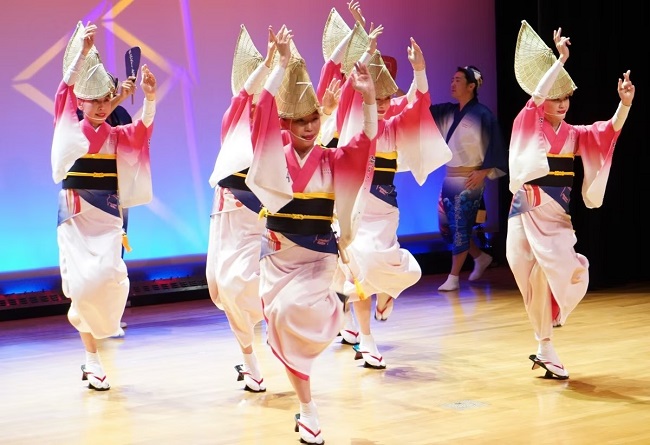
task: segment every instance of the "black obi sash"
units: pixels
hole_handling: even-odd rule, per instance
[[[264,207],[259,200],[245,183],[246,177],[249,169],[247,167],[246,169],[226,177],[219,181],[218,185],[223,188],[228,188],[233,195],[247,208],[257,213]]]
[[[332,229],[331,225],[332,221],[334,205],[334,200],[325,198],[313,198],[303,199],[295,198],[274,214],[270,213],[267,216],[266,228],[278,232],[302,235],[314,235],[331,233]]]
[[[372,182],[373,185],[392,185],[394,181],[395,174],[397,170],[397,159],[388,159],[377,156],[376,155],[374,171]]]
[[[72,167],[71,167],[62,183],[63,189],[82,189],[105,190],[117,190],[118,186],[117,173],[117,167],[115,155],[86,155],[76,160]]]
[[[529,181],[528,184],[534,185],[556,187],[571,187],[573,184],[573,180],[575,175],[574,170],[574,160],[573,156],[547,156],[550,172],[545,176]]]
[[[228,176],[222,179],[218,183],[218,185],[223,188],[235,189],[240,190],[250,191],[249,187],[246,185],[245,180],[248,172],[248,168],[247,168],[239,172]]]

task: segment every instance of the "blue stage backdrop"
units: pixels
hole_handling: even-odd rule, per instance
[[[125,78],[124,53],[130,46],[142,47],[142,62],[148,64],[158,79],[159,87],[151,154],[155,197],[150,204],[129,210],[129,237],[134,250],[124,256],[128,264],[161,264],[182,268],[183,262],[204,258],[207,247],[209,218],[213,191],[207,182],[219,149],[220,120],[231,99],[230,77],[234,48],[241,23],[246,26],[260,52],[265,52],[267,27],[285,24],[294,32],[296,46],[305,59],[313,81],[316,85],[323,61],[321,37],[330,9],[335,8],[350,26],[354,25],[345,0],[306,2],[302,0],[259,1],[255,0],[125,0],[121,1],[26,0],[4,4],[0,24],[0,44],[4,61],[0,76],[2,106],[0,110],[0,198],[1,218],[0,277],[5,285],[0,294],[30,289],[6,289],[10,277],[37,277],[57,270],[58,254],[56,241],[57,195],[60,187],[51,180],[50,151],[53,128],[53,97],[62,74],[62,55],[77,21],[97,23],[99,30],[95,42],[106,68],[121,79]],[[413,77],[406,53],[410,37],[414,37],[424,50],[432,102],[450,101],[450,81],[456,67],[472,64],[482,68],[485,80],[480,99],[496,112],[494,1],[459,0],[452,2],[440,0],[366,0],[361,7],[368,21],[386,27],[379,41],[380,52],[398,59],[397,83],[406,91]],[[419,187],[409,173],[398,174],[398,198],[401,209],[400,237],[437,233],[437,202],[442,171],[432,174],[423,187]],[[135,118],[141,114],[143,94],[138,88],[133,105],[129,100],[123,104]],[[496,197],[491,196],[488,207],[496,207]]]

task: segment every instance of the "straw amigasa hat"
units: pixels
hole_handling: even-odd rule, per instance
[[[74,86],[74,92],[76,97],[81,99],[90,100],[103,98],[110,94],[113,95],[115,92],[115,86],[113,78],[106,70],[101,61],[97,52],[88,52],[84,66],[79,78]]]
[[[65,75],[70,66],[73,62],[78,53],[82,51],[83,45],[83,35],[85,28],[80,20],[67,44],[64,54],[63,65],[63,75]],[[96,48],[93,46],[89,52],[97,52]]]
[[[262,55],[255,46],[245,26],[242,23],[238,38],[236,43],[231,76],[231,87],[233,95],[238,95],[247,80],[250,76],[264,60]]]
[[[346,49],[346,52],[342,64],[341,71],[347,76],[353,68],[355,63],[360,59],[363,54],[368,48],[370,39],[366,31],[359,23],[355,23],[349,43]]]
[[[557,60],[553,52],[525,20],[523,20],[521,26],[518,36],[515,52],[515,62],[514,66],[516,79],[523,90],[530,95],[532,95],[542,77]],[[567,96],[573,92],[577,87],[566,70],[563,67],[548,95],[547,99],[555,99]]]
[[[379,51],[377,50],[371,58],[368,67],[369,73],[373,80],[375,85],[375,94],[376,98],[383,99],[393,96],[399,89],[385,64]]]
[[[308,73],[303,59],[294,59],[292,58],[288,66],[276,98],[279,117],[286,119],[299,119],[308,115],[320,109],[320,105]]]
[[[93,46],[87,55],[80,74],[79,78],[74,86],[74,92],[77,98],[89,100],[102,98],[109,94],[113,94],[115,90],[114,80],[105,69],[99,56],[97,49]],[[77,55],[83,49],[83,35],[85,28],[80,20],[68,43],[64,54],[63,67],[63,73],[65,74]]]
[[[397,61],[394,57],[385,55],[380,56],[394,81],[396,79],[397,71]]]
[[[345,37],[350,33],[351,29],[342,18],[335,8],[332,8],[330,12],[324,28],[322,39],[322,48],[324,61],[327,62],[336,48]]]
[[[302,59],[302,57],[299,52],[293,40],[293,38],[290,42],[290,60],[289,64],[290,64],[295,61]],[[276,51],[274,55],[274,57],[272,61],[272,66],[276,66],[279,62],[280,57],[278,52]]]

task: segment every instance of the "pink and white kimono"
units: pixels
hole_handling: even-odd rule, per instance
[[[55,100],[54,132],[51,155],[53,181],[58,183],[65,180],[70,170],[80,158],[92,160],[115,160],[117,175],[117,190],[65,188],[59,192],[59,206],[57,236],[63,292],[71,301],[68,317],[72,325],[80,332],[88,332],[98,339],[114,335],[119,331],[121,319],[129,293],[129,280],[126,266],[122,258],[123,234],[122,208],[145,204],[152,199],[152,188],[149,152],[156,103],[145,100],[142,119],[128,125],[113,127],[104,122],[95,130],[86,119],[80,121],[76,114],[77,100],[73,90],[82,60],[78,58],[59,86]]]
[[[408,250],[401,248],[397,238],[397,232],[400,214],[397,202],[397,191],[393,181],[395,172],[410,171],[420,186],[424,183],[429,174],[449,161],[452,155],[429,111],[430,101],[426,76],[424,71],[415,72],[411,102],[404,97],[391,99],[390,116],[378,121],[378,136],[374,141],[376,152],[375,172],[368,190],[367,200],[354,242],[348,247],[349,265],[339,264],[338,282],[345,275],[342,293],[350,296],[351,301],[359,300],[354,279],[355,277],[366,295],[384,293],[394,298],[421,279],[421,269],[415,258]],[[343,87],[337,113],[337,126],[340,134],[339,144],[346,144],[352,134],[359,133],[362,123],[361,96],[346,82]]]
[[[262,234],[265,228],[265,221],[259,217],[261,203],[244,183],[247,171],[253,158],[253,147],[250,116],[254,96],[252,92],[257,90],[257,82],[261,82],[269,70],[262,63],[251,77],[251,85],[243,87],[238,95],[233,97],[231,103],[222,120],[222,137],[221,146],[209,183],[215,188],[210,222],[206,269],[207,282],[210,296],[215,305],[226,313],[230,327],[242,347],[248,347],[254,342],[254,326],[263,320],[262,304],[259,295],[259,265]]]
[[[556,133],[549,122],[544,119],[544,101],[537,105],[532,97],[514,121],[509,155],[510,177],[510,191],[514,194],[509,216],[506,249],[506,256],[524,300],[526,309],[538,341],[552,336],[553,324],[563,324],[587,292],[589,278],[587,258],[575,251],[576,238],[569,213],[570,186],[551,186],[533,184],[543,178],[558,177],[549,173],[549,160],[557,159],[571,163],[574,156],[581,156],[584,169],[582,193],[585,203],[589,208],[599,207],[602,203],[611,165],[615,144],[620,132],[615,130],[611,120],[588,125],[572,126],[563,121]]]
[[[331,288],[332,280],[337,267],[337,249],[335,236],[330,227],[325,233],[304,234],[286,233],[267,229],[263,238],[261,266],[260,292],[268,327],[268,343],[274,353],[287,368],[301,379],[308,380],[314,360],[329,346],[341,328],[343,320],[343,305],[341,299]],[[352,241],[359,213],[358,197],[365,195],[360,190],[365,180],[372,175],[372,141],[362,132],[341,149],[331,150],[316,145],[301,163],[291,145],[283,146],[277,109],[273,95],[264,89],[259,99],[254,125],[257,141],[254,150],[254,158],[246,182],[272,214],[294,201],[294,194],[330,197],[337,207],[341,233],[340,242],[343,247]],[[280,164],[277,154],[284,156]]]

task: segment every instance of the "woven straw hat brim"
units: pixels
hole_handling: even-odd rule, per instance
[[[346,52],[342,62],[341,71],[347,76],[354,66],[354,65],[361,57],[368,47],[369,43],[369,37],[367,33],[359,23],[355,23],[350,41],[346,49]]]
[[[80,53],[83,47],[83,38],[82,38],[85,28],[80,20],[68,42],[64,53],[63,64],[63,74],[65,75],[70,66],[74,61],[76,56]],[[98,53],[95,47],[93,46],[90,51],[92,53]]]
[[[308,115],[320,109],[320,105],[308,73],[303,59],[297,59],[291,61],[288,66],[276,98],[276,102],[279,117],[287,119],[299,119]]]
[[[236,45],[233,60],[231,79],[231,87],[233,95],[238,95],[247,80],[263,61],[264,59],[262,55],[255,46],[245,26],[242,23]]]
[[[518,35],[515,52],[515,62],[514,66],[516,79],[523,90],[530,95],[532,95],[543,76],[548,70],[557,60],[552,50],[544,42],[527,22],[523,20]],[[548,99],[555,99],[565,97],[573,92],[577,87],[566,70],[563,67],[547,96]]]
[[[345,22],[336,9],[332,8],[325,25],[322,38],[322,48],[324,60],[326,62],[330,59],[333,52],[343,39],[350,33],[351,29]]]
[[[397,92],[398,87],[384,63],[383,59],[379,51],[377,50],[372,57],[368,66],[369,73],[373,80],[375,85],[375,94],[376,98],[384,99],[385,98],[390,97]]]
[[[97,53],[91,52],[86,56],[86,60],[84,64],[84,68],[74,86],[74,92],[76,97],[87,100],[99,99],[105,97],[109,94],[114,93],[115,89],[113,80],[104,67]]]
[[[300,60],[304,61],[295,44],[293,40],[293,38],[290,42],[290,48],[291,60],[295,62]]]
[[[382,55],[382,59],[391,76],[394,80],[396,79],[397,71],[397,60],[393,57],[392,56]]]

